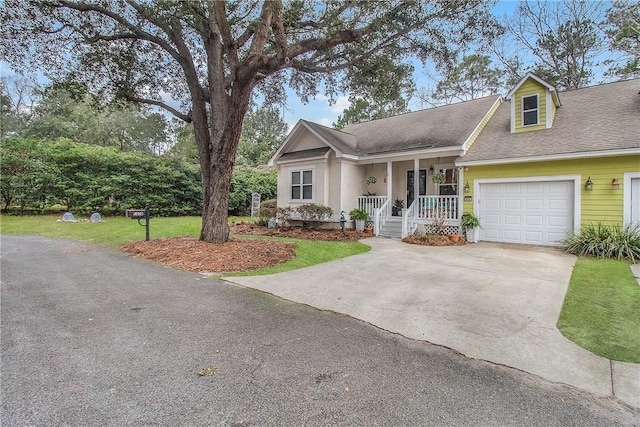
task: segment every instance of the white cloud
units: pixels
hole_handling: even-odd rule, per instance
[[[317,101],[323,101],[327,103],[327,107],[324,107],[333,113],[338,114],[342,114],[345,108],[349,108],[351,104],[349,101],[348,96],[338,96],[333,104],[329,104],[329,99],[325,94],[318,93],[313,97]]]
[[[330,111],[334,113],[341,114],[345,109],[350,107],[351,104],[347,96],[339,96],[336,100],[335,104],[329,106]]]
[[[323,118],[316,120],[316,124],[317,123],[324,126],[331,127],[333,122],[331,119],[327,118]]]

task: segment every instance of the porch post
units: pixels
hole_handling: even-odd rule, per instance
[[[414,183],[413,187],[414,191],[414,195],[413,199],[415,201],[413,202],[418,201],[419,193],[419,186],[420,180],[419,163],[420,163],[418,158],[414,158]]]
[[[387,161],[387,200],[389,200],[391,205],[394,202],[391,200],[392,196],[392,191],[393,187],[392,182],[392,163],[391,161]],[[386,216],[388,215],[388,211],[387,211],[382,213],[382,214]]]
[[[462,219],[463,210],[464,194],[464,167],[458,167],[458,181],[457,185],[458,201],[458,213],[457,211],[458,220]]]

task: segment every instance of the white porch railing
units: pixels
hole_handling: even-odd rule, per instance
[[[408,236],[409,234],[414,232],[417,226],[416,220],[417,214],[418,201],[414,200],[410,206],[406,209],[403,209],[402,224],[402,233],[401,237],[404,238]]]
[[[450,196],[418,196],[416,218],[427,219],[459,220],[459,216],[458,195],[452,195]]]
[[[375,215],[375,210],[380,209],[385,205],[385,209],[381,213],[382,216],[391,216],[390,207],[387,196],[360,196],[357,200],[357,205],[358,209],[362,209],[366,211],[372,219]]]
[[[388,214],[385,213],[389,211],[390,202],[391,201],[387,199],[380,208],[376,208],[374,211],[373,221],[373,229],[374,235],[378,236],[383,225],[385,224]]]

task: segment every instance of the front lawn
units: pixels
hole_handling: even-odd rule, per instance
[[[640,363],[640,287],[632,274],[627,262],[609,259],[579,258],[576,262],[557,327],[566,337],[589,351],[612,360],[636,363]]]
[[[35,235],[58,238],[65,238],[109,245],[118,247],[128,242],[145,240],[145,227],[139,225],[137,220],[121,217],[106,217],[102,223],[78,222],[74,223],[56,222],[61,216],[21,216],[1,215],[0,220],[0,231],[4,234],[16,234]],[[358,242],[342,242],[280,238],[271,237],[267,239],[295,243],[297,246],[294,252],[297,256],[292,260],[270,267],[238,273],[244,275],[269,274],[296,269],[366,252],[370,247]],[[199,237],[201,222],[201,217],[157,217],[150,220],[150,239],[184,236]],[[247,221],[246,217],[230,217],[228,222]],[[238,236],[254,239],[266,239],[262,236]]]

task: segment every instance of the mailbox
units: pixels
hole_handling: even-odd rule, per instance
[[[145,217],[145,210],[143,209],[129,209],[125,211],[125,216],[134,219],[144,219]]]
[[[143,209],[127,209],[125,212],[125,217],[138,220],[138,224],[145,226],[146,232],[146,241],[149,241],[150,237],[149,228],[149,221],[151,218],[149,211],[148,206]],[[140,221],[145,220],[145,222],[143,225]]]

